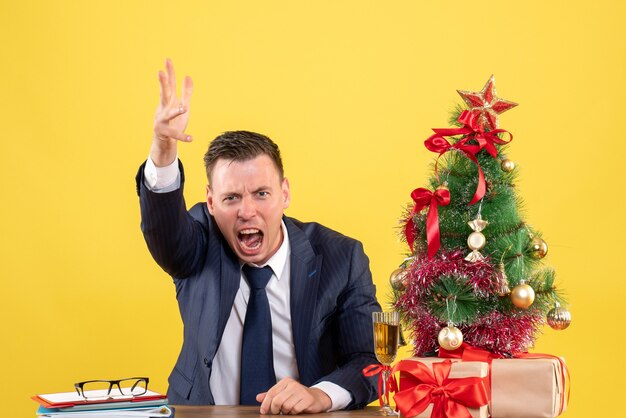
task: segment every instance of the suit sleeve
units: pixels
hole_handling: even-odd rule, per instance
[[[374,347],[373,338],[372,313],[381,309],[375,296],[376,292],[369,266],[369,261],[363,250],[362,244],[355,241],[350,262],[350,270],[348,284],[338,298],[337,325],[336,332],[338,356],[338,367],[328,375],[318,381],[329,381],[343,387],[351,393],[353,399],[346,409],[353,409],[362,408],[377,397],[377,389],[376,380],[371,377],[365,377],[362,372],[363,368],[371,364],[378,363],[373,352]]]
[[[203,226],[187,212],[183,195],[184,175],[182,163],[179,162],[181,188],[165,193],[155,193],[145,186],[144,171],[145,163],[141,165],[136,177],[137,192],[139,196],[141,213],[141,227],[148,249],[155,260],[171,277],[184,278],[189,276],[202,267],[207,244]]]

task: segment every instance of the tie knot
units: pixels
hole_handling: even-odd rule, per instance
[[[270,266],[266,266],[261,268],[251,266],[247,264],[243,266],[243,271],[247,279],[249,286],[253,289],[257,290],[264,289],[272,275],[272,270]]]

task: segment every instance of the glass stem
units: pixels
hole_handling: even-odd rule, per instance
[[[383,409],[384,411],[388,411],[391,409],[389,405],[388,398],[389,398],[388,387],[388,381],[390,374],[390,370],[387,368],[385,368],[382,373],[383,379]]]

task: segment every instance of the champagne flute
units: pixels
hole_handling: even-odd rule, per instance
[[[391,312],[372,312],[373,321],[374,343],[375,355],[379,362],[385,366],[389,366],[394,361],[397,354],[399,339],[399,316],[398,312],[393,311]],[[380,411],[382,415],[397,415],[395,411],[389,406],[388,399],[388,380],[390,376],[390,369],[387,367],[382,372],[383,383],[382,385],[383,391],[382,395],[383,405]]]

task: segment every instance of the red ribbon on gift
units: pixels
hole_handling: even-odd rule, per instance
[[[441,358],[452,358],[461,359],[464,361],[477,361],[489,363],[494,359],[500,358],[504,358],[504,356],[476,347],[464,342],[460,347],[454,350],[446,350],[440,347],[438,356]]]
[[[379,402],[381,407],[385,404],[383,397],[383,372],[388,371],[389,375],[386,383],[387,389],[385,392],[386,404],[389,405],[389,396],[390,392],[397,392],[398,390],[396,379],[391,370],[391,367],[379,364],[373,364],[364,368],[362,372],[364,375],[369,377],[373,376],[378,375],[378,384]]]
[[[478,166],[478,184],[474,195],[469,204],[472,205],[480,200],[484,196],[486,189],[484,174],[480,165],[475,155],[484,148],[494,159],[498,154],[494,144],[502,145],[509,143],[513,138],[512,134],[505,130],[501,129],[495,129],[490,131],[486,131],[481,123],[478,122],[476,115],[464,109],[458,119],[463,126],[459,128],[436,128],[432,130],[436,133],[425,141],[426,148],[433,152],[439,153],[435,167],[435,173],[438,179],[437,165],[439,158],[445,153],[453,149],[461,151]],[[455,136],[458,135],[465,135],[465,137],[453,145],[448,142],[445,136]],[[509,134],[509,140],[505,141],[497,135],[501,133]],[[468,143],[472,139],[478,144],[472,144]]]
[[[462,361],[476,361],[488,363],[489,370],[488,379],[485,380],[485,386],[487,391],[489,403],[491,400],[491,390],[492,384],[491,380],[492,376],[492,360],[498,358],[503,358],[504,356],[476,347],[464,342],[460,347],[454,350],[446,350],[440,347],[438,355],[441,358],[449,358],[462,359]]]
[[[405,235],[412,252],[415,239],[415,227],[413,217],[423,209],[429,206],[426,223],[426,231],[428,247],[428,258],[431,260],[440,248],[440,234],[438,216],[438,206],[447,206],[450,202],[450,191],[444,188],[439,188],[434,192],[424,188],[417,188],[410,194],[415,203],[405,227]]]
[[[411,388],[400,391],[395,394],[394,399],[399,410],[407,417],[415,416],[426,409],[429,404],[433,404],[432,418],[444,418],[448,417],[463,418],[472,418],[468,408],[477,408],[488,404],[488,393],[485,387],[485,378],[471,377],[453,379],[449,378],[452,362],[448,360],[432,364],[433,371],[427,366],[419,362],[402,360],[392,369],[393,373],[397,371],[408,373],[418,383]]]

